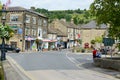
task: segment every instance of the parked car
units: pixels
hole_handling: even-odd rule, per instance
[[[12,51],[18,53],[20,52],[20,48],[12,46],[12,45],[5,44],[5,52],[10,51]],[[2,47],[2,44],[0,44],[0,51]]]

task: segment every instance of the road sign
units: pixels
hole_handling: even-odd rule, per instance
[[[114,39],[110,38],[103,38],[104,47],[105,46],[111,46],[115,43]]]

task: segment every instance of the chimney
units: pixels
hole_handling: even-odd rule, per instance
[[[29,9],[35,11],[35,7],[32,7]]]

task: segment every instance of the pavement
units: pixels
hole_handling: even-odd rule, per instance
[[[11,60],[13,59],[7,56],[7,60],[3,61],[2,61],[5,75],[5,80],[36,80],[31,77],[30,76],[30,75],[21,68],[18,64],[13,61],[15,60]],[[115,75],[116,78],[120,79],[120,74],[116,74],[118,75]],[[79,53],[75,53],[73,54],[77,54]],[[86,54],[85,52],[84,54]],[[30,53],[31,53],[31,52],[30,51]],[[80,54],[81,54],[81,53],[80,52]]]
[[[31,78],[29,78],[23,70],[19,68],[17,64],[16,64],[11,60],[9,58],[9,60],[2,61],[4,71],[5,75],[5,80],[31,80]],[[8,57],[6,58],[8,59]]]

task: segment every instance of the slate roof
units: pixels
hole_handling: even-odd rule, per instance
[[[15,7],[10,7],[6,10],[11,12],[14,11],[25,11],[36,14],[43,17],[48,18],[46,16],[37,12],[30,9],[26,9],[22,7],[17,6]]]
[[[52,27],[54,26],[49,25],[48,28],[48,33],[51,34],[57,34],[56,30]]]
[[[62,21],[64,20],[59,20],[59,22],[68,28],[78,28],[76,25],[70,22]]]
[[[68,25],[69,23],[69,27],[68,28],[80,29],[81,28],[73,23],[69,22]]]
[[[55,32],[57,32],[57,36],[66,37],[67,37],[67,34],[64,33],[58,29],[55,29]]]
[[[69,26],[65,21],[61,20],[59,20],[60,23],[67,27]]]
[[[106,29],[107,27],[105,24],[97,25],[98,24],[94,21],[90,21],[89,23],[81,25],[81,28],[84,29],[90,29],[97,28],[102,29]]]
[[[53,27],[53,25],[49,25],[48,29],[48,33],[53,34],[57,34],[57,36],[66,37],[67,35],[63,32],[60,30]]]

